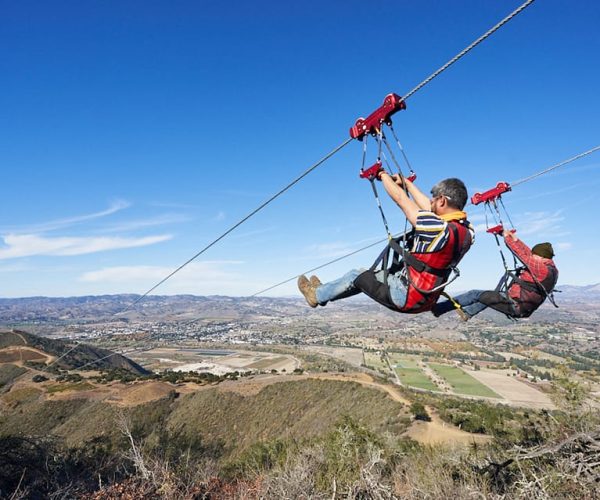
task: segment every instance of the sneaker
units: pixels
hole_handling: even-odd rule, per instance
[[[316,289],[304,275],[300,275],[298,279],[298,288],[303,295],[309,306],[313,308],[316,308],[318,304],[316,297]]]
[[[322,285],[321,281],[320,280],[316,275],[312,275],[309,279],[311,285],[315,288],[317,288]]]
[[[460,318],[463,322],[467,322],[471,317],[471,315],[470,315],[464,311],[461,307],[455,309]]]

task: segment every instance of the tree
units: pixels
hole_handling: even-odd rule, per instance
[[[415,401],[411,406],[411,410],[416,420],[424,421],[428,422],[432,420],[428,413],[424,405],[420,401]]]

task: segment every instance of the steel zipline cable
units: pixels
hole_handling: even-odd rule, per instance
[[[342,256],[336,258],[328,262],[308,270],[301,274],[308,274],[333,264],[368,249],[381,244],[386,241],[388,241],[388,237],[386,237],[359,249],[353,251]],[[295,279],[300,275],[295,275],[290,278],[264,289],[249,296],[250,297],[255,297],[289,282],[293,281]],[[198,320],[193,320],[194,322]]]
[[[532,175],[510,184],[513,187],[523,184],[548,173],[558,168],[566,165],[600,150],[600,145],[583,152]],[[307,274],[328,266],[334,263],[338,262],[388,240],[388,238],[384,238],[376,242],[353,251],[326,263],[301,273],[303,274]],[[249,296],[254,297],[278,287],[291,281],[298,277],[300,275],[296,275],[288,279],[277,284],[264,289]]]
[[[273,201],[326,161],[352,141],[352,138],[346,140],[314,164],[304,172],[235,224],[185,262],[178,267],[145,292],[133,302],[117,314],[121,314],[129,310],[134,307],[153,291],[201,255]],[[528,0],[487,31],[428,77],[404,95],[405,96],[401,99],[405,101],[463,57],[474,48],[490,36],[534,2],[534,0]]]
[[[600,150],[600,145],[562,161],[554,165],[511,184],[512,187],[526,183],[550,172],[558,168],[566,165]],[[380,244],[388,240],[387,237],[348,253],[311,269],[305,271],[301,274],[307,274],[318,270],[343,260],[356,254]],[[118,353],[114,352],[96,360],[90,361],[77,369],[81,369],[99,362],[117,354],[121,355],[145,351],[149,348],[135,349]],[[292,281],[299,276],[294,274],[294,276],[269,287],[256,292],[248,297],[255,297]],[[76,344],[73,348],[68,351],[52,362],[48,367],[74,350],[80,344]],[[192,324],[202,318],[195,318],[185,324]]]
[[[112,316],[117,316],[132,309],[152,292],[232,232],[296,184],[302,179],[351,142],[352,138],[348,138],[289,183],[207,245],[149,289],[134,301],[123,309]],[[406,101],[425,86],[459,60],[534,2],[534,0],[528,0],[521,5],[482,35],[403,96],[402,100]],[[61,359],[74,350],[80,344],[76,344],[74,347],[50,363],[47,368]],[[352,255],[369,247],[350,253]],[[336,261],[346,257],[341,257]]]
[[[600,145],[579,154],[554,165],[546,169],[532,175],[528,177],[521,179],[510,184],[512,188],[513,187],[527,182],[547,173],[570,163],[595,152],[596,151],[600,150]]]
[[[406,100],[419,90],[460,59],[499,29],[533,3],[534,0],[528,0],[520,6],[477,39],[459,53],[409,92],[402,99]]]
[[[301,174],[243,218],[228,229],[218,237],[199,251],[185,262],[178,267],[138,298],[131,304],[117,314],[120,314],[131,309],[141,301],[149,294],[213,246],[273,201],[292,187],[314,170],[353,140],[349,138],[342,143],[319,160]]]

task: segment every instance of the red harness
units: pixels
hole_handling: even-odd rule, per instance
[[[404,251],[402,257],[407,267],[407,300],[404,306],[398,310],[407,313],[418,313],[430,310],[437,301],[443,290],[443,285],[449,277],[451,271],[458,263],[470,248],[472,239],[465,220],[453,220],[448,222],[449,237],[445,246],[436,252],[422,253],[416,253]]]
[[[391,240],[384,250],[379,256],[369,270],[358,276],[354,283],[361,291],[383,305],[395,311],[412,314],[423,312],[431,309],[438,299],[452,271],[470,247],[472,240],[466,220],[454,220],[447,222],[450,232],[448,240],[442,249],[429,253],[410,253],[403,245],[403,237]],[[391,273],[399,273],[404,267],[406,272],[403,278],[407,289],[407,301],[400,309],[391,299],[387,282],[387,276]],[[383,282],[376,279],[377,268],[384,271],[384,278]]]

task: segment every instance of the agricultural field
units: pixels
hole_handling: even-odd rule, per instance
[[[365,360],[362,349],[346,347],[316,346],[308,346],[303,349],[310,352],[314,352],[335,358],[357,367],[361,366]]]
[[[505,351],[499,351],[496,353],[504,357],[507,361],[511,358],[519,360],[524,360],[529,359],[528,357],[523,355],[511,352]]]
[[[427,363],[434,371],[448,382],[452,387],[454,392],[461,394],[475,396],[495,398],[502,398],[498,394],[459,368],[455,366],[433,363]]]
[[[554,409],[555,407],[549,396],[542,392],[514,377],[514,370],[493,370],[481,369],[481,370],[469,372],[471,376],[487,386],[504,398],[510,404],[541,409]]]
[[[528,350],[523,352],[523,354],[529,356],[530,359],[534,359],[547,360],[557,363],[565,363],[567,360],[563,357],[548,353],[538,350]]]
[[[366,366],[372,369],[377,370],[382,370],[387,371],[388,367],[386,363],[381,359],[381,354],[374,352],[365,352],[365,362]]]
[[[416,358],[412,356],[392,355],[391,358],[391,362],[402,383],[408,386],[433,391],[438,391],[439,389],[426,375],[419,366]]]

